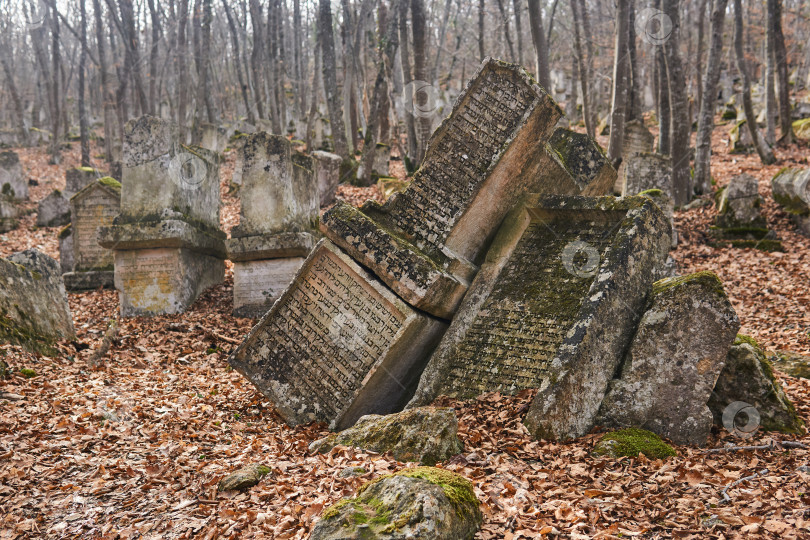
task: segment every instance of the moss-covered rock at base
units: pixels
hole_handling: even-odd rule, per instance
[[[731,404],[738,401],[749,404],[756,409],[760,417],[759,427],[765,431],[775,431],[794,434],[802,433],[804,422],[799,418],[793,405],[785,394],[764,353],[754,339],[744,335],[738,335],[734,345],[729,352],[725,366],[716,384],[708,404],[717,425],[723,425],[723,411]]]
[[[311,444],[309,449],[314,452],[327,452],[338,445],[352,446],[380,453],[390,452],[396,460],[420,462],[431,466],[463,451],[463,446],[457,436],[457,420],[454,409],[448,408],[420,407],[385,416],[377,415],[362,416],[354,426],[336,434],[332,434]]]
[[[221,479],[217,487],[217,491],[243,490],[255,486],[264,477],[271,473],[271,469],[267,466],[259,464],[250,464]]]
[[[364,539],[392,539],[459,540],[473,539],[482,521],[482,515],[471,483],[463,477],[449,471],[428,467],[420,467],[413,469],[406,469],[395,474],[383,476],[362,486],[355,497],[341,500],[324,512],[312,531],[311,540]]]
[[[597,456],[607,456],[615,458],[628,456],[635,457],[643,453],[648,459],[662,459],[676,455],[675,450],[657,435],[649,431],[636,428],[627,428],[605,434],[594,447],[593,454]]]
[[[105,186],[112,188],[120,193],[122,187],[120,182],[110,176],[106,176],[99,179],[98,182]]]
[[[797,120],[792,123],[794,133],[798,139],[805,140],[810,140],[810,118],[803,119]]]
[[[33,378],[37,376],[37,374],[35,370],[28,368],[23,368],[19,370],[21,374],[22,375],[26,378]]]

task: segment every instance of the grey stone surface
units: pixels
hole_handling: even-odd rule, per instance
[[[217,491],[245,490],[256,485],[266,476],[272,472],[269,466],[253,463],[241,468],[233,473],[221,479],[217,486]]]
[[[241,262],[264,259],[297,257],[306,257],[318,241],[318,235],[313,232],[289,232],[270,235],[262,235],[248,236],[226,239],[226,246],[229,260]]]
[[[806,236],[810,236],[810,169],[787,168],[780,171],[772,180],[772,191],[774,200],[782,206],[783,210],[789,214],[796,225],[800,233]]]
[[[14,201],[10,196],[0,195],[0,233],[8,232],[16,228],[18,225],[17,217],[19,212],[17,207]]]
[[[658,189],[650,189],[639,193],[638,195],[650,198],[662,211],[669,221],[672,232],[670,249],[674,249],[677,245],[678,237],[678,233],[674,225],[674,200],[662,190]]]
[[[289,285],[305,261],[305,256],[290,257],[233,261],[233,275],[234,279],[233,290],[233,315],[239,317],[259,318],[266,313]]]
[[[324,453],[338,445],[351,446],[379,453],[390,452],[397,461],[416,462],[432,466],[462,452],[463,446],[457,435],[458,423],[454,409],[448,408],[420,407],[384,416],[378,415],[368,415],[361,417],[355,425],[345,430],[315,441],[310,446],[310,451]]]
[[[75,339],[75,333],[59,266],[56,261],[36,250],[28,250],[14,254],[6,259],[0,258],[0,341],[15,342],[36,350],[62,339]]]
[[[386,476],[362,486],[354,498],[343,500],[325,511],[314,527],[310,539],[315,540],[377,539],[382,540],[472,540],[481,525],[482,515],[471,484],[465,479],[448,471],[426,467],[403,470],[392,476]]]
[[[618,377],[612,380],[601,406],[597,423],[610,427],[638,427],[654,432],[679,444],[705,445],[710,432],[712,418],[707,403],[725,363],[727,353],[740,326],[740,322],[717,276],[708,271],[654,283],[650,304],[639,324],[627,355],[621,365]]]
[[[623,164],[626,172],[625,178],[626,182],[622,191],[622,196],[635,195],[647,190],[659,189],[673,199],[673,188],[671,182],[671,160],[669,156],[653,153],[638,153],[627,157]]]
[[[65,174],[66,186],[63,193],[68,200],[74,195],[98,179],[105,177],[99,171],[90,167],[80,167],[76,168],[68,169]],[[121,178],[116,179],[120,181]]]
[[[66,289],[71,291],[92,290],[100,288],[105,288],[110,289],[114,288],[114,270],[88,270],[79,272],[73,271],[62,274]]]
[[[720,197],[718,204],[718,214],[716,222],[717,226],[723,228],[752,227],[766,228],[767,224],[761,213],[762,200],[758,192],[758,179],[748,174],[741,174],[732,178]]]
[[[651,153],[654,149],[654,135],[639,120],[633,120],[625,123],[625,134],[623,146],[623,153],[624,159],[619,168],[617,179],[614,185],[613,192],[620,195],[626,182],[627,168],[626,163],[631,157],[641,153]]]
[[[441,394],[467,399],[492,390],[510,394],[529,388],[540,388],[525,422],[535,437],[563,439],[579,436],[591,429],[605,390],[642,314],[655,265],[666,257],[669,245],[669,225],[660,210],[649,199],[638,197],[622,199],[531,195],[505,220],[450,327],[427,366],[410,406],[427,404]]]
[[[414,310],[327,240],[322,240],[311,253],[292,282],[229,359],[231,365],[250,380],[260,391],[271,399],[284,419],[293,425],[315,421],[326,421],[332,429],[346,429],[364,414],[384,414],[400,410],[408,400],[424,363],[446,327],[445,323]]]
[[[0,152],[0,195],[4,195],[16,201],[22,201],[28,199],[28,184],[27,180],[24,176],[19,157],[15,152],[9,150]]]
[[[99,244],[103,247],[116,250],[131,250],[155,248],[182,248],[223,259],[226,257],[224,233],[219,231],[202,230],[182,220],[183,215],[174,215],[165,212],[162,220],[137,223],[129,223],[119,224],[116,220],[111,226],[103,227],[99,230]]]
[[[38,227],[47,227],[62,226],[70,223],[70,205],[69,201],[62,192],[55,190],[38,203],[36,223]]]
[[[751,339],[744,336],[738,336],[728,353],[724,368],[719,377],[708,402],[715,424],[724,426],[723,417],[725,409],[736,402],[743,402],[755,408],[759,416],[759,427],[765,431],[777,431],[785,433],[801,434],[804,422],[799,418],[793,405],[784,392],[761,348]],[[744,424],[746,419],[734,418],[736,426],[742,419]]]
[[[74,271],[75,265],[74,240],[72,226],[68,225],[59,231],[58,237],[60,264],[62,274]]]
[[[316,179],[318,183],[320,206],[326,206],[330,204],[334,201],[337,187],[340,182],[340,173],[341,157],[335,154],[318,150],[310,153],[314,163]]]

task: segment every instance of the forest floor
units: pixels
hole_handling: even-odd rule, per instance
[[[227,281],[208,290],[186,314],[120,320],[119,338],[99,368],[87,362],[118,310],[117,294],[110,290],[68,294],[79,340],[61,345],[61,357],[36,356],[9,345],[0,345],[0,353],[16,372],[10,380],[0,381],[0,538],[306,538],[322,509],[350,494],[371,478],[409,466],[386,456],[340,447],[325,455],[309,455],[308,444],[326,433],[324,426],[286,427],[265,397],[229,366],[226,359],[254,322],[232,316],[232,280],[229,268]],[[533,393],[527,391],[517,396],[486,395],[468,402],[440,400],[456,408],[465,452],[440,465],[472,480],[486,519],[478,538],[537,538],[544,534],[573,538],[656,538],[809,537],[810,531],[808,475],[797,468],[808,463],[808,449],[708,453],[698,448],[677,446],[678,456],[666,460],[593,458],[590,453],[598,433],[565,444],[531,440],[521,422]],[[707,231],[716,212],[711,205],[675,214],[681,242],[673,253],[682,273],[711,269],[721,277],[742,322],[742,331],[756,338],[764,347],[810,354],[810,239],[801,237],[770,197],[770,179],[782,166],[808,166],[806,145],[775,150],[780,163],[763,168],[755,155],[728,155],[724,144],[729,124],[715,128],[713,173],[720,187],[741,171],[757,176],[768,222],[785,244],[784,254],[708,246]],[[27,175],[39,184],[31,188],[30,210],[54,188],[64,187],[64,169],[78,165],[78,145],[74,143],[60,166],[48,165],[44,149],[18,149]],[[16,230],[0,236],[0,256],[33,247],[57,258],[57,228],[38,229],[32,212]],[[252,462],[267,464],[273,472],[246,493],[216,493],[219,478]],[[810,381],[778,374],[801,416],[810,422]],[[231,151],[222,167],[223,227],[230,230],[238,218],[238,201],[226,190],[235,159]],[[759,433],[745,441],[717,431],[708,445],[763,444],[783,439],[779,434]],[[341,187],[341,195],[355,203],[379,191]],[[341,469],[362,465],[368,472],[360,477],[339,478]],[[23,378],[20,368],[34,369],[36,377]],[[810,444],[810,436],[796,438]]]

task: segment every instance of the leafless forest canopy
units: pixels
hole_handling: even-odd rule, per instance
[[[489,56],[524,65],[564,108],[571,124],[593,133],[610,129],[608,156],[621,158],[625,122],[639,119],[658,130],[658,151],[672,155],[677,204],[708,187],[709,137],[715,114],[732,98],[743,113],[760,117],[755,146],[764,164],[774,159],[770,146],[791,140],[791,100],[807,85],[810,57],[807,23],[810,6],[802,0],[659,0],[648,3],[631,0],[236,0],[0,0],[0,125],[6,145],[49,143],[53,162],[59,162],[61,143],[71,139],[82,140],[83,161],[89,163],[89,138],[103,138],[104,160],[119,161],[125,121],[146,113],[177,121],[190,144],[200,142],[205,125],[252,126],[299,140],[309,148],[326,147],[346,158],[369,160],[379,143],[391,144],[411,170],[418,165],[429,136],[482,59]]]

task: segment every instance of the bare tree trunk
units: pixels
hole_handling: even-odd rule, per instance
[[[322,55],[324,89],[329,113],[335,153],[346,159],[350,157],[345,133],[337,82],[335,48],[333,32],[330,0],[319,0],[318,34]]]
[[[81,49],[80,56],[78,76],[78,109],[80,130],[81,166],[85,167],[90,166],[90,154],[89,137],[85,101],[85,77],[87,53],[86,18],[86,0],[79,0],[80,16]]]
[[[319,90],[320,87],[319,80],[321,76],[321,56],[320,52],[319,41],[316,40],[313,53],[314,61],[314,66],[312,83],[311,88],[311,100],[307,123],[305,143],[307,151],[310,152],[317,150],[312,147],[312,134],[317,116],[318,112]]]
[[[155,4],[155,0],[148,0],[148,5],[150,13],[151,27],[151,42],[149,68],[149,97],[148,99],[149,113],[155,115],[159,108],[159,98],[157,90],[158,57],[160,36],[160,16]]]
[[[294,87],[296,93],[294,98],[298,108],[298,112],[297,117],[299,121],[304,120],[306,102],[305,97],[305,88],[302,61],[302,44],[301,29],[302,23],[301,19],[300,0],[293,0],[293,50],[294,72],[295,83]]]
[[[498,7],[501,15],[503,28],[504,37],[506,42],[508,46],[510,56],[509,61],[514,62],[516,58],[513,42],[511,36],[509,22],[509,17],[504,6],[504,0],[497,0]]]
[[[114,96],[110,86],[107,61],[100,0],[93,0],[93,8],[94,12],[96,36],[102,92],[104,123],[105,159],[109,164],[117,158],[113,155],[114,121],[115,113]]]
[[[658,153],[670,155],[671,147],[670,131],[671,117],[669,86],[665,56],[663,51],[663,47],[657,47],[655,54],[655,62],[657,82],[657,97],[659,129]]]
[[[705,15],[707,4],[711,6],[710,0],[700,0],[698,19],[698,27],[697,46],[695,66],[695,75],[697,95],[697,109],[699,115],[702,107],[703,93],[703,51],[705,43]]]
[[[479,0],[478,5],[478,40],[479,60],[482,61],[486,58],[485,51],[484,39],[485,19],[485,0]]]
[[[179,6],[178,21],[177,46],[176,45],[177,79],[178,124],[182,139],[185,140],[189,91],[188,71],[187,66],[186,59],[188,55],[188,41],[186,35],[188,20],[189,0],[180,0]]]
[[[13,72],[8,62],[8,58],[12,57],[10,44],[6,44],[0,51],[0,60],[11,96],[18,130],[21,138],[21,144],[28,145],[28,130],[25,124],[24,109],[22,101],[16,84],[13,76]]]
[[[56,11],[56,7],[52,5],[50,18],[52,33],[51,55],[52,65],[51,67],[53,95],[53,104],[51,112],[51,123],[52,129],[50,151],[51,155],[50,164],[59,164],[61,161],[61,143],[60,130],[62,91],[60,87],[60,74],[61,64],[59,20]]]
[[[231,35],[234,54],[234,61],[244,106],[246,110],[247,120],[250,124],[255,124],[255,116],[252,108],[249,102],[248,92],[248,88],[243,75],[241,62],[239,41],[236,27],[233,16],[226,0],[222,0],[224,9]]]
[[[548,45],[544,32],[542,18],[542,14],[539,0],[528,0],[529,21],[535,53],[535,66],[538,83],[549,92],[551,83],[550,76]]]
[[[588,84],[588,79],[589,75],[586,68],[580,34],[580,18],[578,0],[570,0],[570,6],[573,18],[574,40],[575,52],[578,76],[583,105],[582,107],[583,119],[588,135],[592,137],[595,132],[590,111]]]
[[[629,93],[628,97],[626,121],[637,120],[641,120],[641,97],[639,60],[637,55],[635,25],[635,0],[630,0],[628,10],[628,34],[629,82]]]
[[[590,19],[587,7],[584,0],[575,0],[578,5],[578,13],[581,18],[583,35],[586,37],[585,42],[585,50],[586,54],[585,61],[585,70],[589,81],[593,76],[594,72],[593,65],[593,61],[594,55],[592,34],[590,23]],[[590,125],[592,126],[591,136],[594,136],[597,121],[596,116],[597,112],[595,107],[596,97],[595,86],[589,86],[588,99]]]
[[[770,19],[768,25],[773,27],[774,45],[776,68],[778,84],[780,127],[781,131],[780,144],[790,144],[794,141],[789,92],[789,86],[787,53],[784,35],[782,29],[782,0],[768,0],[774,3],[773,15]]]
[[[254,98],[258,119],[264,119],[265,115],[263,93],[262,60],[262,51],[264,39],[262,16],[262,7],[259,0],[250,0],[250,12],[253,35],[253,46],[251,56],[251,69],[254,93]]]
[[[198,20],[199,44],[199,52],[197,56],[197,70],[198,74],[196,104],[195,125],[194,134],[195,144],[200,144],[202,136],[202,124],[206,116],[209,123],[217,123],[216,115],[210,93],[210,69],[209,65],[210,53],[211,23],[212,17],[211,0],[202,0],[201,13],[194,17]]]
[[[723,41],[723,31],[726,9],[728,0],[714,0],[712,8],[710,23],[710,41],[707,64],[704,79],[703,98],[698,119],[698,129],[696,139],[695,168],[694,181],[696,190],[700,193],[711,193],[711,136],[713,129],[714,112],[718,85],[721,72]]]
[[[523,33],[522,28],[521,4],[522,4],[521,0],[513,0],[513,9],[515,21],[517,50],[518,54],[518,62],[522,67],[524,64],[523,47],[522,43],[523,43],[522,37]]]
[[[626,53],[628,46],[627,40],[629,35],[628,30],[629,0],[617,0],[617,4],[614,55],[613,83],[610,128],[610,136],[607,156],[614,161],[622,156],[628,87],[628,69],[629,59]]]
[[[689,142],[691,130],[691,122],[689,118],[688,99],[686,92],[686,80],[680,55],[680,0],[663,0],[664,12],[672,20],[672,33],[664,43],[669,88],[671,119],[671,145],[673,198],[676,206],[681,206],[689,202],[692,195],[690,168]]]
[[[412,86],[413,78],[411,69],[410,58],[409,36],[407,26],[407,19],[409,7],[409,1],[403,1],[400,3],[399,16],[399,37],[401,54],[400,54],[403,76],[404,91],[410,91]],[[418,149],[415,121],[413,111],[405,111],[405,118],[407,134],[408,152],[404,159],[407,168],[409,173],[416,169],[413,165]]]
[[[438,72],[440,65],[441,56],[444,46],[448,21],[452,4],[452,0],[446,0],[439,34],[439,40],[436,49],[436,53],[431,74],[431,82],[435,83],[438,79]]]
[[[427,57],[428,41],[427,21],[424,4],[424,0],[411,0],[412,29],[414,56],[414,80],[419,81],[425,81],[428,77]],[[416,163],[421,164],[431,132],[432,118],[427,114],[420,114],[416,121],[417,136],[418,140],[416,158]],[[428,107],[427,101],[430,97],[426,91],[418,91],[413,97],[413,103],[422,111],[427,111]]]
[[[772,20],[774,0],[767,0],[767,8],[769,21],[766,27],[766,45],[765,49],[766,61],[765,86],[766,98],[766,133],[765,137],[768,144],[773,145],[776,140],[776,111],[777,107],[776,102],[775,85],[775,54],[774,47],[775,43]]]
[[[741,0],[734,0],[735,22],[734,45],[737,67],[743,82],[742,96],[744,109],[746,117],[746,124],[757,152],[763,164],[768,165],[775,162],[775,158],[772,151],[767,145],[757,128],[751,95],[751,82],[745,62],[743,47],[743,21]]]

